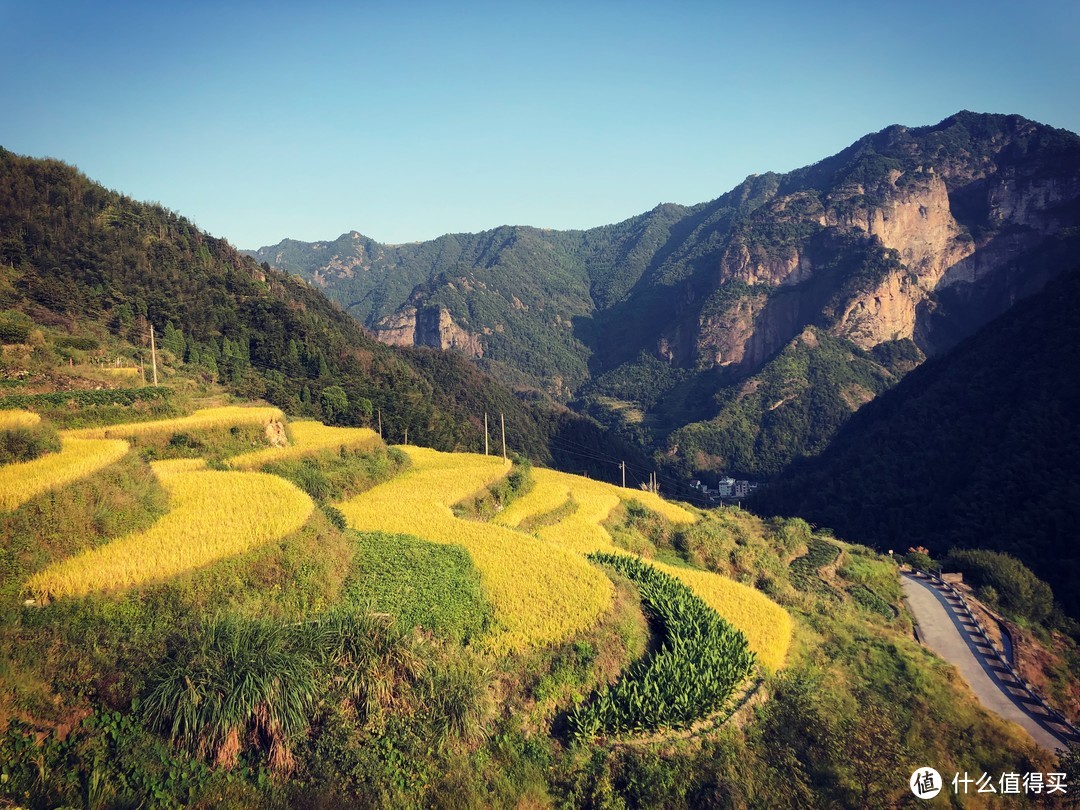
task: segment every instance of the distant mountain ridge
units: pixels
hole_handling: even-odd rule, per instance
[[[755,175],[714,201],[693,206],[664,205],[621,223],[577,232],[506,226],[478,234],[459,234],[410,245],[382,246],[354,231],[330,243],[285,242],[253,252],[257,258],[320,285],[386,343],[426,345],[463,352],[513,385],[539,388],[656,451],[681,472],[729,471],[754,476],[773,475],[794,459],[820,450],[851,412],[896,381],[926,356],[941,353],[1040,287],[1058,271],[1036,258],[1046,240],[1080,222],[1080,137],[1015,116],[960,113],[930,127],[888,127],[811,166],[785,174]],[[857,374],[841,370],[847,356],[863,359]],[[807,355],[791,376],[791,355]],[[823,351],[830,360],[808,362]]]

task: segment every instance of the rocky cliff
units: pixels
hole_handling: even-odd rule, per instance
[[[444,350],[456,350],[476,358],[483,357],[483,349],[478,336],[471,334],[456,324],[448,311],[440,307],[421,307],[408,306],[380,320],[373,329],[374,336],[383,343],[399,346],[423,346]]]
[[[720,425],[732,400],[725,392],[764,372],[808,328],[847,343],[853,352],[895,354],[894,346],[908,341],[901,366],[882,363],[883,380],[897,378],[912,358],[939,354],[1045,284],[1058,269],[1035,257],[1048,240],[1080,227],[1080,138],[1016,116],[959,114],[929,128],[894,126],[865,137],[833,157],[792,173],[754,176],[718,199],[692,207],[665,205],[620,224],[585,231],[561,232],[515,227],[403,246],[381,246],[353,232],[332,243],[319,243],[300,261],[295,242],[258,251],[261,258],[282,260],[336,296],[382,340],[463,351],[521,385],[523,380],[559,399],[577,398],[578,406],[677,458],[675,431],[689,424]],[[793,430],[788,458],[801,454],[811,439]],[[643,410],[649,418],[628,426],[624,414]],[[838,398],[855,408],[866,396]],[[672,370],[657,377],[657,361]]]

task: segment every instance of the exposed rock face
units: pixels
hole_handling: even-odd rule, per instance
[[[471,334],[456,324],[447,310],[439,307],[417,307],[409,306],[381,320],[374,328],[375,337],[383,343],[401,346],[425,346],[444,350],[453,349],[477,358],[483,357],[484,352],[478,335]]]
[[[266,250],[267,255],[302,258],[301,271],[335,295],[384,342],[454,349],[481,358],[510,384],[523,383],[607,417],[589,398],[634,402],[652,418],[632,430],[661,442],[681,426],[674,419],[713,425],[719,436],[730,428],[718,421],[725,400],[806,334],[844,343],[854,357],[873,351],[890,381],[929,356],[946,351],[1071,265],[1080,253],[1080,137],[1014,116],[961,113],[933,126],[911,129],[897,125],[867,136],[832,157],[791,173],[755,175],[713,201],[688,208],[667,205],[614,225],[583,231],[553,232],[510,225],[475,235],[449,235],[424,244],[385,246],[351,233],[303,252],[294,242]],[[879,390],[861,381],[828,388],[853,409]],[[786,390],[761,408],[779,421],[794,401]],[[839,364],[815,367],[815,385],[825,391]]]

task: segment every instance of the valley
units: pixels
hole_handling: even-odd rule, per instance
[[[675,478],[773,478],[794,461],[819,454],[850,415],[929,357],[939,356],[1070,266],[1080,214],[1080,142],[1074,134],[1016,117],[961,112],[929,127],[887,127],[812,165],[784,174],[755,175],[713,201],[691,206],[666,204],[617,224],[574,232],[509,225],[476,234],[449,234],[428,242],[385,246],[353,230],[332,241],[305,243],[289,239],[248,253],[259,261],[302,278],[335,299],[379,340],[396,345],[423,345],[461,354],[520,391],[537,391],[598,420],[609,430],[646,449]]]
[[[954,438],[973,459],[995,442],[1015,463],[987,462],[1003,483],[1053,436],[1064,462],[1045,471],[1071,487],[1068,355],[1054,348],[1071,344],[1074,137],[1015,117],[959,115],[924,130],[891,128],[794,174],[756,177],[710,205],[667,206],[610,228],[570,233],[518,228],[391,249],[348,234],[367,261],[337,268],[341,277],[375,280],[351,305],[415,346],[382,343],[318,289],[331,275],[302,279],[254,260],[173,212],[108,191],[65,164],[0,153],[0,802],[18,806],[362,807],[895,806],[907,801],[911,771],[930,762],[942,772],[1075,774],[1075,760],[986,709],[953,667],[918,642],[900,571],[944,564],[962,573],[980,601],[1012,622],[1052,704],[1074,714],[1078,649],[1069,553],[1042,545],[1073,501],[1027,508],[1020,542],[972,542],[961,524],[930,538],[909,521],[940,506],[871,506],[898,491],[877,476],[900,467],[933,481]],[[727,469],[761,481],[750,510],[712,503],[686,484],[696,474],[715,490]],[[938,418],[942,434],[925,443],[903,430]],[[845,507],[819,519],[819,495]]]

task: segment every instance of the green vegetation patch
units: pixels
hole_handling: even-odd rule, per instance
[[[49,452],[59,452],[61,448],[60,439],[55,429],[46,422],[27,427],[12,427],[0,430],[0,465],[5,464],[29,461]]]
[[[534,532],[542,528],[559,523],[577,511],[580,505],[570,496],[563,504],[550,511],[528,516],[517,525],[518,530],[525,532]]]
[[[819,575],[820,569],[834,563],[840,555],[840,549],[835,545],[815,537],[808,542],[808,553],[793,560],[790,566],[790,578],[795,587],[805,592],[810,592],[827,598],[836,599],[836,593]]]
[[[848,590],[854,602],[860,606],[887,619],[892,619],[895,615],[894,610],[890,604],[865,585],[858,584]]]
[[[984,597],[988,594],[996,596],[991,606],[1003,610],[1011,615],[1037,623],[1045,622],[1052,614],[1054,607],[1054,597],[1050,586],[1041,580],[1018,559],[1009,554],[980,549],[955,549],[948,554],[945,563],[946,568],[962,572],[967,582],[978,589]]]
[[[0,409],[18,409],[23,408],[35,410],[42,406],[85,407],[91,406],[114,405],[131,406],[138,402],[146,402],[169,399],[170,393],[169,388],[148,386],[139,388],[57,392],[36,394],[14,394],[0,397]]]
[[[588,559],[610,566],[635,582],[640,589],[643,606],[659,627],[663,637],[660,650],[628,668],[616,683],[601,689],[571,712],[569,720],[572,735],[579,740],[588,740],[600,733],[640,732],[665,727],[685,727],[724,707],[739,686],[752,672],[756,661],[745,636],[729,624],[682,583],[645,563],[622,555],[592,554]]]
[[[345,603],[394,616],[402,628],[419,626],[440,636],[462,642],[468,642],[482,635],[490,622],[491,610],[483,595],[479,574],[466,550],[458,546],[434,544],[409,536],[372,532],[351,534],[356,540],[355,570],[344,586],[343,599]]]
[[[292,482],[318,502],[339,502],[345,500],[397,475],[410,464],[408,456],[397,448],[380,448],[373,451],[363,450],[352,450],[330,451],[313,456],[292,460],[275,462],[262,467],[262,471],[281,476]]]

